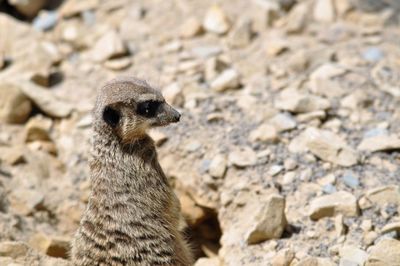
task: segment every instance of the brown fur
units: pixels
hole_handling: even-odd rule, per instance
[[[160,108],[160,114],[153,118],[145,118],[135,113],[137,103],[144,100],[164,101],[162,95],[143,81],[131,78],[120,78],[110,82],[100,89],[94,110],[94,132],[90,164],[91,174],[91,193],[87,208],[84,214],[72,245],[72,260],[75,265],[150,265],[192,265],[192,258],[189,250],[178,227],[180,216],[180,209],[179,202],[158,162],[156,150],[152,139],[145,133],[147,128],[154,126],[162,126],[177,120],[177,113],[174,109],[164,102]],[[107,106],[112,106],[116,110],[120,111],[121,119],[116,127],[112,127],[103,120],[103,112]]]

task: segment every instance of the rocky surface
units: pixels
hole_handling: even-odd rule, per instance
[[[91,110],[97,88],[106,81],[121,74],[137,76],[160,88],[168,101],[182,112],[181,123],[150,132],[158,147],[160,161],[177,192],[188,227],[186,231],[194,248],[198,265],[322,265],[400,265],[400,205],[399,132],[400,62],[399,3],[394,0],[286,0],[216,1],[137,1],[67,0],[55,5],[54,1],[2,0],[0,4],[0,147],[0,265],[68,265],[69,243],[78,225],[90,191],[87,165],[90,143]]]

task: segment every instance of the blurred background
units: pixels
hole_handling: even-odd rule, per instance
[[[176,191],[188,224],[187,235],[198,259],[196,266],[215,265],[375,265],[400,265],[399,173],[400,123],[400,45],[399,16],[400,0],[236,0],[226,1],[196,0],[58,0],[0,0],[0,265],[68,265],[69,245],[86,205],[90,188],[88,161],[91,131],[91,110],[97,90],[105,81],[121,75],[138,77],[161,89],[167,101],[179,109],[183,116],[180,123],[150,132],[157,144],[160,162]]]

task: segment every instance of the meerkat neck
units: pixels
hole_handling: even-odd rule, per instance
[[[96,193],[97,189],[104,193],[107,191],[108,197],[114,197],[120,194],[129,194],[132,196],[139,196],[147,199],[150,205],[155,198],[158,206],[163,207],[162,202],[167,201],[169,193],[165,193],[171,189],[165,176],[157,160],[157,155],[153,140],[147,135],[128,144],[123,144],[117,139],[109,138],[105,144],[104,137],[94,138],[93,143],[92,157],[90,162],[91,172],[92,196],[101,196],[103,193]],[[95,147],[105,147],[107,145],[107,149],[99,149]]]

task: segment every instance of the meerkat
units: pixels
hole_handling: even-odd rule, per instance
[[[180,205],[158,161],[154,142],[146,132],[149,128],[168,125],[180,120],[180,113],[166,103],[161,93],[141,80],[133,78],[118,78],[107,83],[99,90],[93,113],[93,132],[91,156],[89,163],[91,191],[87,206],[72,244],[71,256],[74,264],[79,266],[94,265],[180,265],[184,266],[193,264],[191,252],[179,229]]]

